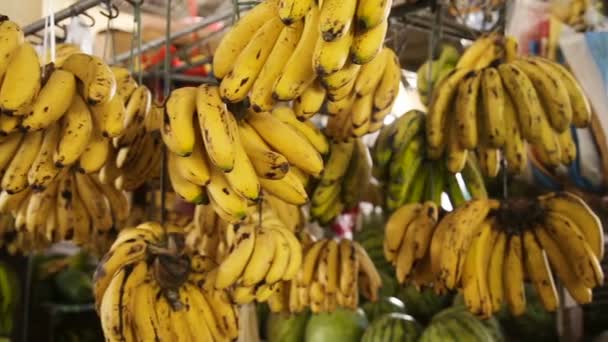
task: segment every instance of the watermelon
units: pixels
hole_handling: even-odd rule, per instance
[[[368,324],[367,319],[363,310],[358,310],[354,311],[346,309],[339,309],[330,313],[323,313],[312,315],[306,327],[304,342],[359,342]]]
[[[440,312],[432,318],[431,322],[420,338],[420,342],[431,342],[440,341],[445,342],[456,341],[479,342],[499,342],[504,340],[498,326],[497,320],[489,326],[469,312],[464,306],[454,306]]]
[[[430,321],[434,315],[450,305],[452,298],[452,294],[438,295],[430,288],[424,288],[420,290],[416,289],[416,287],[410,285],[403,288],[398,292],[397,297],[403,301],[407,309],[407,313],[413,316],[420,322],[424,324]]]
[[[375,302],[367,302],[360,307],[365,311],[367,319],[371,322],[375,321],[379,317],[385,314],[390,313],[406,313],[406,309],[404,303],[396,297],[381,297]]]
[[[422,329],[421,325],[412,317],[406,314],[400,313],[388,313],[378,318],[368,327],[363,336],[361,342],[391,342],[395,341],[404,342],[413,342],[417,341],[421,333]]]
[[[298,342],[302,341],[308,320],[310,315],[307,313],[294,314],[274,313],[270,313],[266,323],[266,340],[269,342]]]

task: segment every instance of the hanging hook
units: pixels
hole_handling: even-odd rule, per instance
[[[142,6],[145,0],[124,0],[127,2],[132,6],[134,7],[137,6]]]
[[[84,26],[91,28],[95,26],[96,25],[96,21],[94,17],[93,17],[89,14],[87,12],[83,12],[78,15],[81,15],[89,19],[89,22]]]
[[[100,11],[100,15],[101,14],[110,20],[113,19],[117,18],[119,16],[120,12],[118,8],[115,4],[112,3],[112,0],[110,0],[106,2],[106,6],[107,6],[109,10],[108,12],[104,12],[103,10]]]

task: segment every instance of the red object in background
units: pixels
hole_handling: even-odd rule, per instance
[[[156,53],[148,55],[143,55],[142,58],[142,63],[145,69],[149,68],[151,66],[161,63],[163,63],[165,56],[166,50],[165,46],[161,46]],[[177,49],[175,46],[171,45],[170,48],[170,52],[172,56],[176,53]],[[176,58],[174,57],[172,63],[174,63]]]
[[[337,216],[332,225],[331,228],[336,235],[340,237],[344,237],[347,235],[352,236],[353,231],[356,224],[358,215],[360,210],[359,206],[355,206],[355,207],[351,209],[344,212]]]

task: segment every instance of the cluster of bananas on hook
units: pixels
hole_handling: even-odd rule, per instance
[[[582,305],[592,301],[592,289],[603,284],[604,276],[600,264],[604,251],[604,238],[600,220],[580,197],[568,192],[557,192],[540,196],[534,199],[513,198],[502,201],[491,199],[470,201],[445,215],[435,227],[430,246],[430,277],[426,279],[427,285],[435,287],[438,292],[458,288],[462,290],[465,304],[471,312],[481,317],[489,317],[506,305],[513,315],[522,315],[526,309],[524,282],[529,281],[534,287],[543,306],[549,311],[555,311],[559,306],[559,299],[554,280],[559,279],[574,300]]]
[[[556,167],[562,164],[568,165],[577,157],[570,126],[586,127],[590,119],[590,108],[582,89],[570,72],[555,62],[539,57],[522,57],[517,54],[517,42],[511,37],[490,34],[477,40],[464,53],[458,62],[455,69],[440,82],[430,105],[426,128],[429,156],[436,159],[446,152],[448,170],[458,172],[464,167],[468,153],[476,152],[482,172],[489,177],[495,177],[500,169],[500,161],[504,156],[509,173],[521,173],[527,165],[527,144],[531,145],[541,162],[550,167]]]
[[[393,211],[407,203],[416,203],[426,200],[430,200],[436,203],[440,203],[442,193],[447,193],[454,207],[459,205],[469,198],[487,198],[487,193],[479,164],[474,155],[469,155],[460,174],[463,184],[459,184],[457,176],[448,170],[442,160],[435,161],[426,159],[426,149],[427,145],[424,133],[426,115],[422,112],[413,109],[382,128],[372,149],[373,165],[373,175],[383,186],[385,190],[385,206],[389,211]]]
[[[302,263],[302,247],[294,232],[288,230],[272,210],[262,210],[261,215],[253,213],[247,222],[227,225],[223,232],[226,245],[223,249],[218,266],[206,276],[205,283],[208,288],[220,290],[229,290],[233,301],[238,304],[246,304],[254,301],[265,302],[280,286],[281,282],[294,279]]]
[[[345,142],[331,142],[330,152],[323,172],[318,183],[312,191],[310,206],[310,215],[313,220],[317,220],[323,225],[328,224],[345,209],[353,208],[367,191],[371,174],[371,159],[368,148],[359,138]]]
[[[296,313],[310,309],[314,313],[334,311],[339,307],[355,310],[358,306],[360,291],[368,300],[376,301],[378,297],[378,290],[382,285],[381,278],[372,261],[363,247],[357,242],[346,239],[337,240],[333,239],[322,239],[311,243],[305,253],[302,266],[295,279],[288,282],[283,282],[279,288],[268,300],[271,311]]]
[[[221,80],[220,91],[222,97],[225,101],[233,103],[242,101],[249,95],[252,109],[257,112],[268,111],[272,108],[275,101],[291,101],[301,96],[317,77],[333,76],[345,69],[355,69],[370,62],[382,48],[388,25],[387,19],[392,1],[362,0],[329,0],[320,5],[311,0],[269,0],[263,2],[244,15],[224,37],[220,43],[214,55],[213,68],[214,75]]]
[[[233,223],[241,221],[247,216],[248,206],[258,201],[262,190],[291,205],[303,205],[309,200],[305,189],[309,176],[318,176],[323,170],[323,154],[327,153],[329,144],[320,130],[310,123],[298,121],[290,107],[278,106],[270,112],[253,113],[247,109],[244,118],[239,122],[220,97],[220,89],[216,86],[205,84],[197,87],[178,88],[171,93],[165,104],[164,122],[161,127],[162,138],[170,151],[168,158],[169,177],[174,190],[187,201],[198,204],[208,201],[224,221]]]
[[[64,169],[59,174],[44,190],[36,191],[28,189],[12,195],[5,191],[0,192],[0,212],[8,214],[14,217],[14,225],[15,241],[23,240],[35,242],[31,249],[26,245],[18,250],[23,253],[44,248],[55,242],[64,241],[72,241],[79,245],[93,245],[102,246],[104,241],[113,237],[113,230],[119,229],[129,216],[130,208],[130,200],[126,193],[106,184],[100,182],[97,174],[84,174],[72,169]],[[10,238],[10,234],[5,233],[6,238]]]
[[[432,201],[427,201],[423,203],[415,203],[407,204],[397,209],[389,218],[386,223],[383,247],[385,258],[395,266],[397,279],[401,283],[411,282],[418,287],[425,285],[433,279],[430,267],[430,259],[431,255],[430,248],[431,242],[436,225],[438,221],[439,209],[436,203]]]
[[[185,254],[182,249],[184,237],[179,229],[169,226],[164,228],[155,222],[146,222],[135,227],[124,229],[120,233],[108,252],[101,260],[94,275],[94,293],[97,311],[100,316],[103,332],[107,340],[115,341],[128,340],[157,341],[229,341],[238,337],[238,318],[237,311],[227,292],[213,289],[209,290],[200,287],[201,281],[217,264],[208,257],[197,254]]]

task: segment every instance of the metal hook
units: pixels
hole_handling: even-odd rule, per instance
[[[111,0],[109,1],[107,1],[106,4],[109,10],[109,12],[105,12],[102,10],[101,9],[100,14],[104,16],[110,20],[113,19],[117,18],[119,16],[120,12],[118,8],[115,4],[113,4]]]
[[[78,15],[81,15],[89,19],[89,22],[84,26],[91,28],[95,26],[96,25],[96,21],[94,17],[93,17],[89,14],[87,12],[83,12]]]

